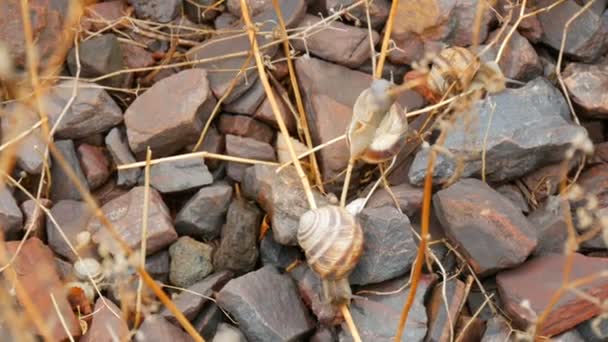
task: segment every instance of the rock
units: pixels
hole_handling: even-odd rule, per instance
[[[222,323],[224,315],[218,306],[214,304],[215,305],[209,305],[203,308],[199,314],[195,319],[193,323],[194,328],[196,329],[205,340],[211,340],[216,333],[218,325]]]
[[[103,34],[81,42],[78,46],[79,59],[80,65],[80,78],[94,78],[106,75],[123,69],[122,50],[117,37],[113,34]],[[75,46],[70,51],[67,57],[67,64],[71,75],[76,76],[78,69]],[[103,79],[99,83],[107,86],[116,87],[120,87],[124,81],[124,75],[119,75]],[[69,95],[72,90],[67,90]]]
[[[180,342],[189,342],[193,340],[188,334],[178,327],[170,323],[165,319],[157,315],[149,315],[144,320],[134,337],[134,341],[139,342],[161,342],[165,341]]]
[[[549,196],[557,194],[562,177],[563,169],[564,168],[563,163],[555,163],[537,169],[523,176],[521,179],[523,183],[529,192],[530,195],[534,201],[542,201]],[[573,159],[570,163],[570,167],[577,166]]]
[[[429,330],[425,341],[449,341],[454,338],[453,326],[456,322],[461,309],[466,299],[465,284],[457,279],[453,279],[445,284],[445,297],[443,296],[444,290],[444,283],[435,284],[428,306],[429,322]],[[446,311],[446,305],[448,310]]]
[[[570,206],[568,202],[563,203],[559,196],[551,196],[542,205],[528,216],[530,222],[536,231],[538,243],[534,255],[543,255],[553,253],[565,253],[566,242],[568,237],[568,224],[566,221],[566,213],[570,214]]]
[[[599,316],[597,317],[586,321],[578,325],[576,329],[586,342],[600,342],[605,341],[608,337],[608,320]]]
[[[369,3],[369,12],[372,28],[378,30],[382,28],[385,23],[390,11],[390,3],[386,0],[376,0]],[[357,1],[351,0],[327,0],[323,2],[327,13],[334,13],[352,5]],[[356,7],[347,13],[355,19],[355,25],[361,24],[362,27],[367,27],[368,22],[365,7],[366,5]],[[317,12],[309,11],[309,13],[317,14]]]
[[[25,201],[21,203],[20,207],[23,214],[24,219],[23,230],[24,234],[27,230],[31,230],[29,237],[30,236],[34,236],[38,237],[42,241],[46,241],[46,236],[45,213],[43,210],[38,207],[35,201],[30,199]],[[40,202],[44,207],[48,209],[52,206],[52,201],[41,197]]]
[[[336,341],[337,337],[334,331],[327,327],[319,327],[315,333],[310,339],[309,341],[312,342],[331,342]]]
[[[23,295],[27,295],[35,305],[40,315],[45,318],[44,322],[49,330],[52,340],[60,341],[68,338],[67,330],[71,336],[80,336],[81,332],[78,321],[68,302],[63,284],[59,278],[56,269],[52,251],[37,238],[34,237],[25,241],[11,266],[15,274],[9,278],[16,277],[23,289]],[[8,241],[6,245],[8,261],[16,252],[20,241]],[[62,319],[66,326],[62,326]],[[56,305],[52,303],[54,298]],[[36,329],[34,325],[31,329]]]
[[[600,120],[595,120],[593,121],[589,121],[581,122],[581,125],[586,129],[589,138],[593,144],[598,144],[603,143],[606,139],[604,132],[604,123]]]
[[[188,19],[195,23],[202,23],[212,21],[218,16],[222,13],[221,8],[216,7],[214,0],[196,0],[192,1],[183,1],[184,13]]]
[[[311,269],[306,263],[302,263],[289,272],[291,276],[296,282],[300,296],[304,303],[314,314],[322,325],[331,326],[339,324],[340,322],[338,310],[329,303],[328,303],[324,297],[321,279],[318,274]]]
[[[605,143],[598,144],[594,146],[594,150],[593,155],[590,159],[589,162],[591,164],[597,164],[608,163],[608,142],[603,142]]]
[[[278,3],[281,9],[286,28],[291,30],[302,19],[306,12],[307,6],[307,0],[279,0]],[[268,22],[274,25],[268,28],[272,31],[277,29],[276,23],[278,23],[278,19],[270,1],[266,0],[258,0],[256,5],[251,1],[246,1],[248,2],[253,22]],[[230,12],[238,17],[241,17],[241,12],[239,0],[228,0],[228,8]],[[257,8],[252,11],[251,8]]]
[[[598,208],[604,208],[608,207],[608,164],[600,164],[584,171],[579,178],[578,183],[583,189],[583,193],[587,196],[595,196],[598,200]]]
[[[169,251],[171,257],[170,272],[170,280],[172,284],[181,287],[186,288],[203,279],[209,274],[213,272],[212,256],[213,252],[213,246],[199,242],[187,236],[183,236],[170,246]]]
[[[543,74],[543,68],[541,62],[534,48],[527,39],[518,33],[518,31],[514,31],[509,40],[508,44],[506,45],[501,58],[498,64],[504,75],[509,78],[524,81],[529,81]],[[498,40],[496,45],[489,51],[493,52],[484,55],[483,59],[487,61],[494,60],[498,51],[497,47],[503,44],[506,34],[503,34]],[[496,30],[490,34],[487,41],[491,41],[500,34],[500,30]],[[507,28],[505,32],[509,32],[510,28]]]
[[[60,164],[53,158],[54,162],[51,168],[51,178],[53,182],[51,189],[51,199],[55,202],[65,199],[78,200],[83,199],[82,195],[63,170]],[[81,168],[75,149],[74,144],[72,140],[61,140],[54,143],[57,150],[63,157],[76,176],[81,186],[88,191],[89,189],[87,180]]]
[[[110,23],[118,22],[126,11],[127,7],[125,3],[121,0],[114,0],[98,3],[92,3],[84,8],[84,16],[81,22],[82,26],[94,31],[99,31],[105,29],[108,25]],[[122,47],[126,45],[133,46],[130,44],[126,44]],[[118,26],[122,27],[123,25]]]
[[[608,118],[608,95],[602,91],[608,84],[608,64],[591,65],[579,63],[571,63],[564,69],[563,76],[564,83],[573,102],[583,109],[581,114],[594,118]]]
[[[145,68],[153,66],[157,62],[154,58],[154,54],[143,48],[137,45],[132,44],[128,43],[122,43],[121,48],[123,52],[123,63],[126,68],[130,69]],[[135,73],[138,75],[140,73]]]
[[[141,242],[143,202],[145,187],[134,187],[129,192],[106,203],[101,209],[106,218],[114,225],[118,234],[131,249],[139,249]],[[174,242],[177,238],[177,234],[174,229],[169,211],[158,192],[150,187],[149,192],[147,237],[147,255],[154,254]],[[116,253],[119,249],[106,228],[97,220],[91,220],[87,228],[93,235],[93,241],[104,244],[111,252]]]
[[[129,148],[126,135],[122,129],[118,128],[113,128],[108,134],[105,139],[106,146],[116,165],[130,164],[136,162],[135,158]],[[131,168],[133,169],[119,170],[117,173],[117,185],[122,186],[132,186],[136,184],[141,172],[140,168]]]
[[[476,29],[475,19],[476,17],[479,4],[479,0],[457,0],[450,19],[456,23],[454,24],[450,24],[455,26],[446,42],[452,45],[466,47],[473,44],[473,36]],[[478,42],[483,42],[488,35],[489,29],[495,18],[494,9],[490,8],[486,5],[482,15],[478,33],[479,38]]]
[[[223,286],[234,277],[230,271],[221,271],[210,275],[186,288],[189,291],[184,291],[178,294],[173,300],[178,309],[185,315],[188,320],[193,321],[201,309],[216,292],[220,291]],[[175,325],[179,324],[177,320],[169,310],[165,308],[161,311],[160,315]]]
[[[513,320],[514,326],[523,329],[534,323],[550,302],[554,294],[563,284],[563,273],[566,256],[558,254],[551,254],[532,259],[516,269],[504,271],[498,274],[496,278],[499,292],[506,311]],[[559,334],[596,315],[600,312],[599,308],[582,297],[571,293],[566,293],[557,302],[547,317],[542,328],[538,333],[544,336],[550,336]],[[603,258],[594,258],[575,253],[572,260],[572,266],[569,281],[574,282],[605,270],[608,265],[608,260]],[[577,290],[600,300],[608,299],[608,281],[602,278],[577,286]],[[523,308],[520,301],[525,298],[528,302],[530,308]]]
[[[539,42],[543,34],[543,29],[537,15],[529,15],[534,9],[532,8],[526,8],[523,14],[528,16],[522,19],[517,27],[517,31],[531,42],[535,44]],[[499,0],[495,7],[498,12],[498,14],[504,17],[508,15],[512,10],[511,19],[509,24],[514,25],[519,18],[521,8],[519,4],[515,3],[510,3],[509,0]]]
[[[218,326],[217,331],[212,341],[213,342],[247,342],[247,340],[242,332],[237,328],[233,326],[226,323],[220,323]]]
[[[376,291],[376,293],[368,292],[359,297],[353,299],[350,306],[351,315],[356,323],[363,341],[394,342],[400,315],[410,290],[399,291],[407,281],[407,276],[375,285],[365,287],[360,290]],[[424,304],[424,300],[436,281],[436,275],[422,275],[407,322],[404,329],[401,341],[422,341],[427,332],[427,314]],[[343,341],[353,341],[344,323],[338,340]]]
[[[288,98],[288,93],[281,85],[277,85],[272,87],[271,86],[281,117],[282,117],[289,132],[293,135],[296,131],[297,125],[296,120],[290,109],[283,98]],[[266,97],[253,115],[254,118],[267,124],[279,130],[278,122],[271,107],[269,99]]]
[[[516,266],[524,262],[537,245],[537,241],[533,227],[523,214],[508,200],[484,183],[475,179],[462,179],[449,187],[436,193],[433,197],[433,205],[437,216],[450,242],[459,248],[475,272],[481,276],[485,276],[496,272],[502,269]]]
[[[496,190],[498,192],[506,198],[513,204],[518,208],[525,214],[529,213],[530,209],[528,203],[526,199],[522,193],[516,185],[508,184],[504,184],[504,185],[497,187]]]
[[[82,144],[78,147],[77,151],[80,161],[80,165],[85,175],[90,189],[95,189],[104,184],[110,176],[110,162],[102,148],[86,144]]]
[[[266,94],[263,86],[260,80],[256,80],[252,86],[243,94],[238,98],[228,104],[222,104],[222,107],[226,112],[239,114],[252,115],[256,112],[256,110],[264,100],[266,98]]]
[[[62,200],[55,203],[50,212],[52,216],[58,224],[58,227],[48,216],[46,224],[46,233],[49,247],[57,254],[73,262],[77,260],[77,256],[70,247],[61,234],[59,228],[68,239],[70,244],[75,247],[78,245],[78,235],[86,230],[87,225],[93,214],[85,202],[70,200]],[[88,251],[78,250],[81,257],[87,256],[84,252],[92,252]]]
[[[5,184],[0,185],[0,228],[5,239],[14,239],[18,238],[19,233],[23,228],[23,215],[12,194]]]
[[[275,147],[277,154],[279,164],[290,163],[292,160],[286,140],[282,134],[277,134],[275,141]],[[308,147],[304,144],[298,140],[290,136],[289,139],[296,155],[300,155],[305,153],[308,151]],[[304,164],[303,167],[307,167]]]
[[[344,24],[338,21],[328,23],[326,29],[316,31],[306,36],[306,44],[303,40],[297,39],[292,40],[291,43],[296,49],[306,53],[310,53],[325,60],[337,63],[348,67],[355,68],[359,66],[372,55],[367,28],[360,28]],[[304,29],[317,24],[324,19],[317,16],[308,14],[299,22],[299,27]],[[377,32],[372,31],[371,36],[374,46],[379,42],[379,36]]]
[[[134,7],[136,17],[138,18],[163,23],[169,22],[177,17],[180,12],[182,1],[180,0],[170,0],[166,1],[162,0],[128,0],[128,3]]]
[[[496,316],[487,321],[486,330],[481,340],[483,342],[501,342],[508,341],[512,333],[512,330],[507,321],[503,317],[499,316]]]
[[[464,158],[464,168],[459,175],[465,177],[480,174],[482,167],[482,155],[481,151],[485,149],[486,174],[488,181],[495,182],[504,181],[518,177],[542,166],[560,161],[565,158],[565,153],[574,139],[586,135],[584,128],[572,124],[565,118],[569,118],[568,108],[561,94],[547,81],[538,77],[520,89],[509,89],[475,103],[471,113],[462,113],[451,127],[443,145],[458,158]],[[410,184],[421,185],[426,172],[429,149],[422,149],[416,156],[409,172]],[[434,181],[438,183],[449,179],[456,171],[455,161],[441,155],[437,159],[434,170]],[[464,123],[475,114],[475,128]],[[491,126],[488,131],[488,120],[492,117]],[[520,109],[527,108],[526,112]]]
[[[287,167],[277,174],[275,167],[257,164],[246,170],[242,184],[244,195],[258,203],[267,213],[275,241],[284,245],[297,245],[297,232],[300,216],[310,209],[300,180],[294,166]],[[315,191],[313,194],[316,202],[319,207],[329,204],[328,200]]]
[[[123,340],[129,338],[129,329],[126,321],[122,318],[121,309],[108,299],[98,298],[95,304],[94,309],[95,314],[87,331],[80,340],[83,342],[113,342],[114,340],[112,336]]]
[[[304,259],[299,249],[295,247],[281,245],[275,241],[272,231],[268,231],[260,243],[260,256],[263,265],[272,265],[279,269],[285,269],[294,262],[300,259]]]
[[[400,213],[397,209],[387,206],[377,208],[365,208],[358,216],[364,235],[364,250],[360,260],[349,278],[351,284],[362,285],[377,283],[403,275],[409,270],[416,256],[417,247],[411,232],[412,227],[407,216]]]
[[[249,341],[279,341],[298,340],[314,329],[314,325],[298,295],[296,287],[291,279],[286,275],[279,274],[273,266],[266,266],[260,269],[229,281],[217,295],[218,304],[232,315],[239,323],[240,327]]]
[[[397,200],[400,208],[406,215],[411,216],[417,213],[422,208],[423,192],[421,188],[414,187],[406,183],[390,187],[390,190]],[[395,207],[395,203],[389,192],[384,188],[380,188],[373,193],[367,204],[366,208],[374,208],[386,206],[391,206]]]
[[[210,126],[204,139],[202,143],[198,149],[194,150],[195,144],[189,145],[185,148],[193,152],[197,152],[206,151],[210,153],[220,154],[224,154],[225,150],[225,141],[224,136],[220,134],[214,126]],[[209,158],[205,159],[205,163],[210,170],[217,170],[220,165],[224,165],[222,161],[215,159]]]
[[[152,278],[156,280],[160,281],[164,283],[168,283],[169,279],[170,265],[170,257],[168,251],[164,250],[153,255],[146,257],[146,261],[145,268]]]
[[[216,30],[223,30],[232,28],[236,26],[240,23],[240,19],[229,12],[225,11],[217,17],[214,22],[214,27],[215,25]]]
[[[226,135],[226,153],[231,156],[258,160],[271,161],[276,161],[276,157],[274,149],[270,144],[262,142],[249,138],[245,138],[229,134],[230,135]],[[227,175],[232,179],[238,182],[242,181],[245,169],[251,166],[250,164],[239,163],[235,162],[229,162],[227,165]]]
[[[477,341],[481,341],[483,335],[486,328],[485,322],[479,318],[475,318],[471,317],[461,314],[458,319],[456,329],[456,336],[463,336],[458,338],[462,341],[471,341],[469,342]]]
[[[249,203],[242,199],[236,198],[229,206],[225,225],[222,228],[220,244],[214,256],[213,265],[216,270],[230,270],[236,273],[244,273],[253,270],[257,262],[258,254],[257,237],[263,214],[254,204]]]
[[[78,139],[87,137],[94,134],[104,132],[112,127],[121,123],[123,118],[122,111],[106,91],[102,88],[82,82],[75,82],[71,80],[61,82],[52,88],[44,98],[46,110],[50,120],[49,126],[53,126],[59,121],[55,135],[56,138],[65,139]],[[60,117],[72,95],[75,86],[76,87],[77,95],[59,122]]]
[[[272,8],[272,4],[271,1],[265,0],[246,0],[247,6],[249,10],[249,14],[252,16],[256,16],[266,10]],[[242,14],[240,0],[226,0],[227,9],[231,14],[240,18]]]
[[[222,114],[219,119],[218,129],[222,134],[233,135],[250,138],[267,143],[271,143],[274,135],[274,130],[263,123],[253,119],[251,117],[240,115],[232,115]]]
[[[27,173],[37,175],[41,173],[43,165],[43,158],[46,147],[44,136],[40,128],[37,128],[20,140],[20,143],[15,146],[15,154],[17,165]],[[27,131],[39,121],[37,113],[31,108],[17,102],[8,105],[3,108],[3,114],[1,122],[1,129],[2,144],[5,144]]]
[[[153,157],[160,157],[168,155],[191,143],[196,141],[216,102],[210,90],[206,71],[202,69],[187,69],[164,79],[156,83],[133,102],[127,109],[124,116],[129,144],[134,154],[144,154],[148,146],[152,149]]]
[[[150,167],[150,185],[163,194],[179,192],[184,191],[195,190],[205,185],[213,183],[213,177],[206,167],[203,159],[195,158],[197,159],[185,159],[155,164]]]
[[[554,337],[552,337],[552,341],[559,342],[587,342],[589,341],[582,338],[584,337],[580,335],[578,331],[573,329],[574,330],[571,330]]]
[[[191,198],[187,201],[177,215],[175,221],[175,225],[177,232],[181,235],[187,235],[206,240],[211,240],[219,236],[222,225],[232,197],[232,187],[223,183],[219,183],[214,185],[202,188]]]
[[[93,192],[93,196],[100,207],[102,206],[110,201],[127,193],[128,190],[117,186],[115,179],[110,179],[109,181]]]
[[[584,12],[575,20],[570,25],[564,51],[565,55],[574,59],[586,62],[590,62],[598,58],[608,50],[608,17],[602,15],[603,8],[592,8]],[[556,6],[550,11],[542,12],[537,15],[541,24],[543,31],[541,42],[551,47],[556,50],[560,50],[565,24],[583,7],[573,0],[569,0]],[[542,0],[537,3],[538,8],[553,4],[551,0]]]

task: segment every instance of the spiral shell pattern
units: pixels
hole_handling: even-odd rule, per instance
[[[448,91],[451,84],[455,83],[454,87],[449,91],[455,93],[464,91],[472,81],[476,74],[479,68],[481,63],[478,57],[472,52],[465,48],[459,47],[452,47],[440,51],[442,52],[431,60],[433,64],[429,74],[428,83],[430,90],[437,94],[443,95]]]
[[[305,252],[308,263],[313,270],[319,274],[322,279],[333,280],[345,278],[355,267],[363,251],[363,233],[361,227],[354,216],[337,206],[325,206],[325,207],[309,210],[301,216],[297,236],[299,244]]]

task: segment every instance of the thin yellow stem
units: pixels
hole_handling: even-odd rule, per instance
[[[399,0],[393,0],[392,3],[387,22],[385,28],[385,34],[383,38],[380,55],[378,61],[377,68],[375,72],[375,78],[378,79],[382,77],[382,73],[384,65],[388,52],[388,47],[392,31],[393,23],[396,16],[397,9],[399,5]]]

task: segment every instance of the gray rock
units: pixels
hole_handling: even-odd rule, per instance
[[[585,114],[587,117],[604,119],[608,117],[608,96],[605,91],[608,80],[608,64],[591,65],[579,63],[570,63],[563,72],[564,83],[574,103],[578,105],[582,108],[581,114]]]
[[[129,329],[127,321],[120,314],[117,318],[116,314],[122,311],[110,300],[105,297],[105,301],[100,298],[98,298],[95,303],[93,310],[95,314],[91,323],[87,331],[79,341],[88,342],[112,342],[116,340],[112,337],[122,340],[129,340]]]
[[[192,338],[188,334],[178,327],[170,323],[165,319],[157,315],[149,315],[144,320],[134,337],[134,341],[139,342],[164,342],[168,341],[177,342],[191,342]]]
[[[240,327],[250,342],[265,341],[293,341],[301,339],[315,328],[305,307],[300,299],[295,285],[289,276],[279,274],[273,266],[266,266],[258,270],[244,275],[229,282],[217,295],[218,304],[232,315],[239,323]]]
[[[178,234],[193,236],[205,240],[212,240],[220,235],[221,227],[225,220],[225,216],[232,198],[232,187],[224,183],[221,183],[210,186],[201,188],[194,196],[187,201],[177,215],[175,220],[175,224]]]
[[[501,342],[508,341],[510,336],[512,335],[512,331],[510,326],[508,322],[501,316],[497,316],[488,320],[486,330],[482,338],[481,342]]]
[[[265,90],[260,80],[256,80],[252,86],[241,96],[228,104],[222,104],[222,108],[226,111],[230,113],[253,115],[257,109],[266,97]]]
[[[63,232],[73,246],[78,246],[77,239],[78,234],[86,230],[87,225],[93,214],[85,202],[69,200],[62,200],[57,202],[50,210],[51,215],[56,221]],[[49,247],[57,254],[71,261],[76,261],[77,257],[63,237],[59,229],[52,221],[49,217],[47,217],[46,232]],[[81,257],[85,256],[81,249],[79,253]]]
[[[214,305],[208,305],[202,309],[198,316],[194,319],[193,326],[200,334],[205,340],[211,340],[216,333],[219,324],[221,324],[223,320],[224,314],[217,305],[213,304]]]
[[[3,114],[1,122],[1,131],[2,143],[5,144],[28,130],[39,121],[38,114],[30,108],[20,103],[15,102],[8,105],[3,108]],[[15,154],[17,165],[29,174],[38,174],[42,171],[44,151],[47,146],[40,127],[25,136],[16,147]]]
[[[584,128],[570,123],[568,107],[561,93],[545,79],[537,78],[520,89],[509,89],[477,102],[469,113],[462,113],[448,132],[444,146],[458,158],[464,158],[464,169],[458,174],[462,177],[479,176],[482,168],[482,150],[486,150],[486,176],[489,182],[497,182],[516,178],[544,165],[560,161],[565,158],[565,153],[576,136],[587,136]],[[427,167],[429,150],[423,149],[417,153],[409,172],[410,184],[419,185],[423,183]],[[457,169],[455,161],[443,156],[439,155],[435,164],[433,179],[436,184],[442,182],[453,176]],[[470,118],[475,118],[475,125],[466,124]],[[491,127],[488,132],[488,122],[492,115]]]
[[[511,37],[503,52],[499,65],[500,69],[506,77],[523,81],[529,81],[543,74],[543,68],[540,59],[531,43],[516,30]],[[483,55],[482,60],[494,60],[498,51],[497,45],[490,49],[490,53]],[[500,33],[500,29],[489,34],[488,41],[493,39]],[[498,41],[498,46],[504,42],[504,35]]]
[[[538,242],[534,255],[543,255],[551,253],[564,253],[568,236],[568,225],[565,214],[570,212],[570,206],[568,202],[564,203],[559,196],[551,196],[537,209],[528,215],[528,218],[534,227]]]
[[[517,186],[510,184],[506,184],[498,187],[496,189],[499,193],[508,199],[518,208],[525,214],[529,213],[530,209],[527,200]]]
[[[245,158],[268,161],[276,161],[276,156],[275,151],[272,145],[249,138],[245,138],[228,134],[230,135],[226,135],[226,153],[231,156]],[[245,170],[252,165],[234,162],[228,162],[227,167],[227,175],[235,181],[240,182],[242,181]]]
[[[585,339],[584,338],[576,329],[572,329],[559,335],[552,337],[551,341],[560,342],[589,342],[589,340]]]
[[[127,0],[134,7],[137,18],[142,19],[147,19],[162,23],[166,23],[176,18],[180,12],[182,0]]]
[[[219,323],[216,334],[213,338],[212,342],[247,342],[247,340],[242,332],[237,328],[233,326],[226,323]]]
[[[298,248],[290,246],[285,246],[280,244],[275,241],[272,231],[268,231],[260,243],[260,255],[263,266],[269,264],[281,269],[285,269],[295,261],[299,259],[303,259],[302,254]]]
[[[53,182],[51,189],[51,199],[55,202],[67,199],[76,200],[80,200],[83,198],[81,194],[64,171],[59,163],[55,161],[54,162],[51,168],[51,175]],[[87,191],[89,190],[88,182],[81,168],[74,145],[73,140],[63,140],[55,142],[56,149],[63,157],[71,169],[75,174],[81,186]]]
[[[45,212],[41,209],[38,206],[34,200],[29,199],[21,203],[20,207],[23,214],[24,221],[22,229],[24,233],[28,230],[31,230],[29,237],[36,236],[42,241],[47,241],[46,236]],[[44,198],[40,198],[39,202],[47,209],[52,206],[52,201]],[[0,200],[3,196],[4,190],[0,190]],[[10,203],[7,207],[10,209],[12,205]],[[10,226],[10,224],[6,224],[6,226]],[[5,231],[5,236],[8,234]],[[16,210],[14,213],[17,214]],[[13,220],[12,218],[9,222]]]
[[[114,34],[103,34],[81,42],[78,47],[80,65],[81,65],[80,78],[94,78],[108,74],[123,69],[123,59],[121,46],[117,38]],[[67,57],[67,62],[70,73],[75,77],[77,70],[76,49],[74,46],[70,51]],[[99,81],[101,84],[113,87],[120,87],[124,81],[124,75],[119,75]]]
[[[423,191],[420,187],[415,187],[407,183],[401,184],[389,187],[395,197],[401,210],[407,215],[411,216],[417,213],[422,208]],[[395,201],[389,192],[384,188],[380,188],[375,191],[370,198],[366,206],[368,208],[374,208],[386,206],[391,206],[395,207]]]
[[[322,325],[333,326],[340,323],[339,314],[338,310],[327,301],[323,293],[322,283],[318,274],[309,267],[306,263],[302,263],[289,272],[290,276],[295,280],[298,287],[299,293],[303,301],[310,309]]]
[[[219,15],[222,13],[221,6],[218,6],[215,8],[211,6],[215,4],[215,0],[192,0],[190,1],[183,1],[184,13],[188,19],[195,23],[202,23],[212,21]]]
[[[578,325],[576,328],[580,334],[588,342],[600,342],[608,340],[608,319],[597,317],[596,318],[588,320]]]
[[[17,204],[11,192],[4,183],[0,187],[0,228],[6,239],[16,239],[19,233],[22,229],[23,218],[23,214]]]
[[[250,138],[267,143],[271,143],[274,135],[274,130],[266,124],[247,116],[241,115],[236,115],[222,114],[219,118],[218,130],[223,134],[228,134]]]
[[[207,244],[195,240],[187,236],[183,236],[170,246],[169,253],[171,258],[170,269],[170,273],[169,277],[172,284],[177,286],[186,288],[203,279],[209,274],[213,272],[212,256],[213,252],[213,247]]]
[[[122,129],[118,128],[113,128],[108,134],[105,139],[105,144],[113,159],[115,164],[119,165],[128,164],[136,162],[135,158],[129,148],[126,135]],[[136,184],[141,173],[141,169],[137,168],[122,170],[117,171],[117,185],[122,186],[132,186]]]
[[[390,2],[387,0],[375,0],[369,3],[369,13],[372,27],[377,30],[381,30],[384,25],[389,14],[390,6]],[[323,1],[318,1],[325,11],[325,14],[330,14],[353,5],[357,1],[353,0],[327,0]],[[368,22],[365,7],[365,5],[361,6],[358,6],[347,13],[356,18],[355,25],[360,21],[363,27],[367,27]],[[308,13],[317,14],[315,10]]]
[[[156,280],[160,281],[164,283],[168,283],[169,279],[170,265],[170,256],[168,251],[164,250],[153,255],[146,257],[146,261],[145,268],[152,278]]]
[[[156,164],[150,167],[150,185],[162,193],[172,193],[197,189],[205,185],[213,183],[213,176],[208,170],[203,160],[198,159],[186,159]]]
[[[364,250],[361,258],[349,278],[351,284],[362,285],[377,283],[403,275],[409,270],[416,256],[417,248],[411,231],[412,227],[407,216],[399,212],[396,208],[386,206],[378,208],[366,208],[358,216],[364,235]]]

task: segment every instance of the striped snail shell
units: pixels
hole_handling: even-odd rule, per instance
[[[385,115],[375,132],[371,142],[360,158],[369,164],[377,164],[388,160],[395,156],[401,149],[405,143],[405,139],[408,128],[408,123],[403,109],[396,101],[390,108],[389,113]]]
[[[451,47],[441,51],[439,54],[432,59],[432,65],[428,77],[428,86],[433,93],[442,95],[450,90],[450,93],[458,93],[468,89],[476,74],[481,64],[480,59],[471,51],[465,48],[459,47]],[[455,85],[450,89],[451,84]]]

